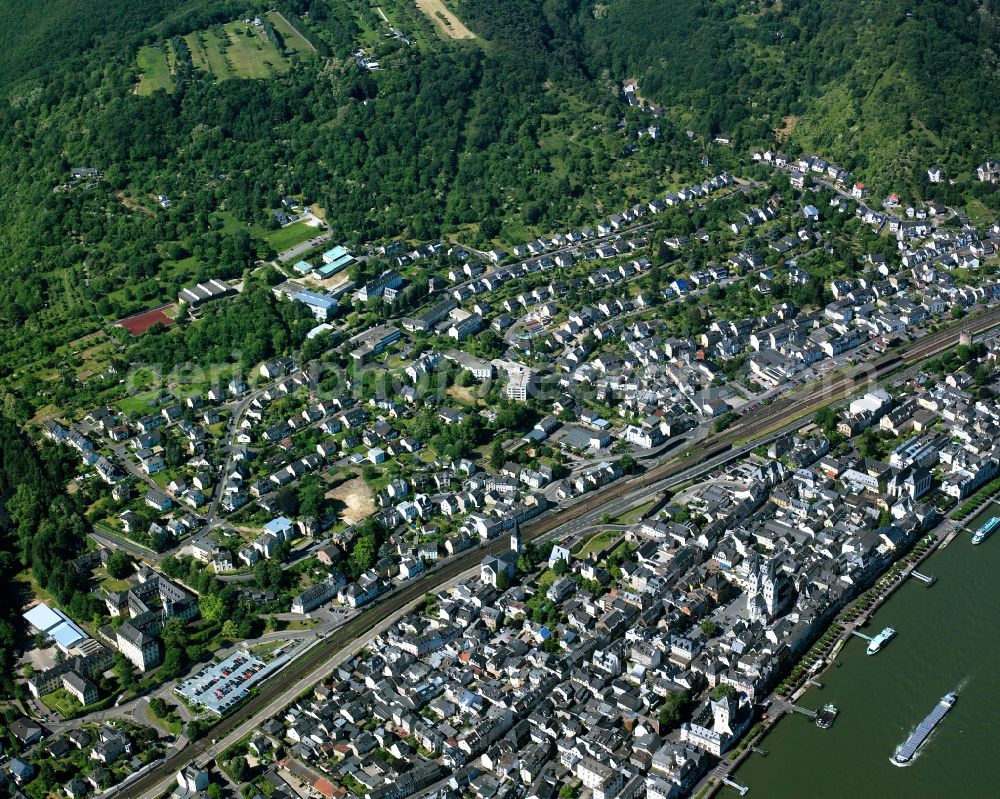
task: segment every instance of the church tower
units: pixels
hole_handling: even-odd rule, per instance
[[[518,556],[521,554],[521,540],[518,527],[516,523],[510,534],[510,551]]]

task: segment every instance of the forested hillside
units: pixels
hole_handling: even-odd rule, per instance
[[[701,151],[711,149],[714,166],[737,168],[752,146],[780,146],[792,154],[804,148],[851,168],[877,191],[895,190],[920,198],[927,166],[938,163],[959,184],[939,186],[935,199],[958,203],[973,197],[997,211],[995,187],[968,181],[975,163],[1000,156],[995,8],[972,0],[865,0],[851,4],[833,0],[608,0],[464,0],[450,4],[478,38],[460,43],[439,37],[431,20],[407,0],[387,0],[380,6],[408,38],[399,38],[366,0],[284,0],[274,4],[315,42],[266,79],[245,79],[235,64],[224,81],[185,51],[184,36],[224,43],[228,24],[272,7],[224,0],[107,0],[56,0],[43,6],[0,0],[0,22],[9,33],[0,54],[0,267],[7,289],[0,294],[0,384],[21,387],[20,400],[40,405],[24,380],[51,379],[63,363],[56,350],[122,316],[174,299],[180,287],[209,277],[234,278],[268,250],[264,235],[274,224],[270,211],[289,193],[322,207],[334,237],[354,246],[370,240],[455,238],[479,246],[523,241],[532,235],[592,223],[607,209],[646,198],[695,175]],[[651,116],[622,103],[624,79],[637,79],[641,96],[664,107],[663,133],[656,141],[635,137]],[[139,94],[139,45],[162,58],[161,89]],[[71,166],[93,166],[102,176],[93,183],[69,181]],[[362,46],[382,69],[368,72],[352,56]],[[733,137],[732,149],[710,146],[718,133]],[[156,204],[159,194],[172,198],[169,211]]]
[[[179,287],[210,277],[235,278],[262,253],[261,233],[274,223],[269,212],[288,194],[300,195],[324,208],[334,236],[353,244],[397,235],[421,241],[457,233],[474,242],[503,233],[509,240],[524,240],[526,225],[542,231],[594,221],[595,208],[649,195],[673,167],[686,169],[695,160],[681,133],[623,157],[624,132],[613,130],[622,106],[612,87],[588,80],[566,28],[560,36],[539,28],[527,47],[510,31],[515,17],[500,17],[489,29],[499,44],[448,43],[434,36],[431,21],[402,2],[385,6],[408,26],[409,44],[387,37],[377,18],[362,0],[291,2],[280,7],[309,17],[303,26],[322,52],[301,54],[289,71],[265,80],[218,80],[199,68],[178,68],[172,91],[137,95],[137,45],[170,42],[185,32],[202,30],[212,37],[224,21],[243,18],[251,9],[213,2],[168,4],[169,20],[142,31],[151,6],[134,0],[137,24],[121,3],[118,17],[69,13],[80,4],[56,4],[55,17],[91,30],[72,41],[102,43],[79,53],[21,47],[0,116],[0,269],[9,285],[0,297],[0,323],[9,346],[0,359],[0,379],[61,365],[55,349],[122,316],[176,298]],[[362,40],[384,67],[374,74],[359,68],[350,54]],[[100,169],[100,181],[70,183],[71,166]],[[160,193],[173,199],[169,212],[156,205]],[[34,56],[44,57],[45,72],[32,67]]]
[[[193,0],[53,0],[45,3],[26,3],[19,0],[3,0],[0,4],[0,27],[4,32],[3,43],[0,47],[0,90],[33,79],[42,80],[92,62],[92,58],[83,59],[84,54],[93,55],[94,51],[110,56],[149,38],[155,32],[168,36],[173,31],[189,30],[205,23],[228,6],[228,13],[234,14],[243,8],[242,4]]]
[[[734,135],[737,146],[765,145],[775,133],[790,138],[790,146],[806,148],[862,173],[883,187],[914,183],[913,174],[936,162],[951,176],[969,175],[976,164],[998,155],[1000,120],[994,112],[1000,98],[995,3],[978,0],[867,0],[858,3],[835,0],[617,0],[583,0],[576,16],[591,70],[609,69],[616,77],[638,78],[642,94],[666,106],[677,119],[704,133]]]

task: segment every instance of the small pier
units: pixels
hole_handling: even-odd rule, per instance
[[[934,576],[927,576],[915,570],[911,571],[911,575],[922,582],[928,587],[932,586],[938,579]]]
[[[755,746],[751,747],[751,751],[763,757],[767,757],[769,753],[768,754],[768,750],[767,750]]]
[[[820,689],[824,687],[822,683],[814,679],[811,678],[806,681],[808,684]]]
[[[733,788],[739,792],[741,796],[745,796],[749,792],[749,787],[741,785],[732,780],[725,776],[722,780],[723,784]]]
[[[789,704],[788,706],[790,710],[806,716],[812,719],[815,719],[817,715],[817,712],[793,704]]]
[[[857,630],[851,630],[851,634],[861,638],[867,641],[871,641],[872,639],[871,637],[864,634]]]

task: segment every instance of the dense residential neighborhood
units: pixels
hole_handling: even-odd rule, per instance
[[[340,244],[321,253],[319,267],[302,258],[270,291],[277,301],[303,304],[315,321],[312,354],[277,355],[194,388],[179,384],[144,394],[143,404],[120,402],[49,416],[37,433],[76,457],[82,477],[106,484],[89,551],[75,565],[101,604],[96,617],[73,619],[53,603],[39,603],[24,615],[38,641],[25,684],[42,721],[17,720],[25,752],[4,770],[14,785],[29,783],[47,741],[98,736],[97,762],[135,780],[158,748],[131,752],[134,730],[90,725],[124,686],[141,684],[158,700],[149,722],[172,731],[158,746],[183,748],[347,622],[463,557],[479,565],[392,616],[294,700],[219,754],[216,771],[200,760],[176,775],[175,797],[251,780],[251,794],[389,797],[681,797],[701,785],[763,720],[761,709],[787,693],[789,674],[838,617],[902,557],[934,540],[951,512],[1000,477],[995,373],[1000,344],[954,325],[964,314],[991,312],[1000,295],[993,265],[1000,228],[977,229],[946,208],[903,208],[890,196],[877,211],[849,173],[820,159],[757,152],[749,163],[776,170],[748,180],[723,174],[611,215],[596,225],[481,254],[466,247],[382,245],[395,263],[358,286],[344,274],[358,258]],[[521,530],[670,460],[673,452],[750,424],[775,403],[801,401],[813,384],[912,346],[950,325],[955,330],[942,360],[872,385],[800,422],[750,439],[763,441],[671,488],[637,498],[625,512],[526,542]],[[673,206],[718,203],[712,229],[671,236],[653,220]],[[409,268],[432,258],[443,265],[418,304],[394,313]],[[869,246],[851,271],[830,272],[827,259],[847,223]],[[245,290],[216,280],[184,291],[184,305],[234,302]],[[383,305],[378,325],[357,328],[340,302]],[[100,792],[112,777],[98,768],[64,788],[73,797]]]

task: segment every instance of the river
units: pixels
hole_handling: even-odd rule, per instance
[[[815,710],[830,701],[841,710],[831,729],[819,730],[809,718],[797,714],[783,718],[761,744],[768,757],[753,754],[735,774],[735,780],[760,799],[841,799],[845,797],[919,799],[1000,797],[1000,596],[1000,531],[978,546],[971,545],[969,533],[963,533],[922,563],[919,571],[939,578],[931,588],[914,579],[908,580],[876,613],[863,632],[871,636],[887,625],[897,629],[897,636],[875,656],[865,654],[866,643],[858,637],[850,640],[837,657],[842,666],[829,668],[819,679],[824,688],[811,688],[796,704]],[[908,768],[897,768],[888,761],[896,746],[903,741],[946,692],[958,690],[960,698]],[[997,504],[966,525],[973,530],[1000,510]],[[727,786],[719,795],[727,798],[739,795]]]

